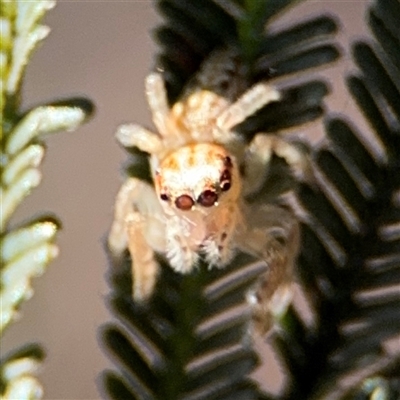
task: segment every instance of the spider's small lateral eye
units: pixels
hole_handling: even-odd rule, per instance
[[[227,167],[231,167],[233,166],[232,162],[231,157],[227,156],[224,159],[224,165]]]
[[[222,174],[220,180],[220,187],[222,191],[227,191],[230,189],[231,185],[231,174],[229,170],[225,170]]]
[[[161,193],[160,195],[160,199],[164,201],[165,201],[169,200],[169,196],[165,193]]]
[[[175,204],[178,209],[185,210],[189,210],[193,207],[194,203],[194,200],[188,195],[185,194],[180,196],[175,200]]]
[[[206,190],[202,192],[198,198],[198,203],[205,207],[210,207],[214,205],[217,201],[218,200],[218,196],[216,192],[212,190]]]

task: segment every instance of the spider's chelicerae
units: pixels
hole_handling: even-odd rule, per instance
[[[279,100],[281,92],[264,82],[258,83],[246,90],[246,82],[238,56],[234,51],[227,49],[213,53],[203,64],[195,78],[188,84],[179,100],[170,108],[167,101],[166,91],[162,74],[157,72],[149,74],[145,82],[147,97],[157,134],[135,124],[121,126],[117,133],[118,142],[127,147],[134,146],[149,154],[154,186],[134,177],[128,177],[117,195],[114,220],[109,237],[109,247],[114,256],[120,256],[128,246],[132,258],[133,296],[136,301],[147,300],[153,292],[158,272],[158,265],[153,252],[163,253],[174,270],[182,274],[190,273],[199,261],[202,256],[210,267],[223,267],[230,261],[236,248],[250,253],[266,261],[269,271],[249,300],[254,304],[255,316],[264,325],[269,325],[264,316],[284,305],[289,301],[292,269],[298,246],[298,224],[288,211],[273,205],[250,206],[244,199],[259,188],[273,152],[282,157],[291,165],[301,169],[303,165],[303,155],[297,147],[277,136],[256,134],[248,146],[234,130],[235,126],[267,104]]]

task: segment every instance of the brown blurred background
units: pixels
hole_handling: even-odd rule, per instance
[[[126,156],[114,139],[114,132],[120,123],[134,121],[150,126],[150,116],[143,96],[143,80],[152,65],[156,47],[151,38],[151,31],[160,21],[151,1],[61,1],[48,14],[44,22],[51,27],[50,35],[36,54],[28,68],[24,89],[24,106],[28,107],[51,100],[84,94],[95,102],[97,110],[93,120],[75,132],[58,134],[46,139],[47,153],[43,167],[43,182],[23,204],[14,218],[15,222],[47,211],[55,213],[63,222],[63,228],[57,240],[62,253],[50,266],[44,276],[34,281],[35,296],[22,309],[21,320],[6,331],[2,352],[31,341],[38,341],[44,345],[48,354],[40,378],[45,385],[45,399],[100,399],[96,381],[100,372],[109,364],[98,343],[98,326],[111,319],[103,300],[108,291],[105,276],[107,263],[102,243],[111,221],[114,197],[121,182],[121,165]],[[341,16],[343,29],[339,36],[343,44],[362,33],[363,14],[368,1],[315,1],[309,0],[285,16],[286,22],[327,11]],[[339,79],[340,74],[352,68],[347,53],[341,62],[318,73],[332,80],[333,92],[326,101],[338,111],[348,111],[347,96]],[[278,385],[277,368],[268,366],[258,376],[268,376],[268,380],[274,387]],[[317,123],[313,129],[318,133],[320,127]]]

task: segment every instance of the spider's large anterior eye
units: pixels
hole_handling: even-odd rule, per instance
[[[222,191],[226,191],[230,189],[231,185],[231,174],[229,170],[225,170],[222,174],[220,180],[220,187]]]
[[[175,204],[178,209],[185,210],[189,210],[193,207],[194,203],[194,200],[189,195],[185,195],[185,194],[180,196],[175,200]]]
[[[212,190],[204,190],[206,191],[202,192],[198,198],[198,203],[205,207],[210,207],[214,205],[217,201],[218,200],[218,196],[216,192]]]

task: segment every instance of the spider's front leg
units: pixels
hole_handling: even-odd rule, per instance
[[[168,133],[168,128],[166,123],[170,112],[170,109],[168,104],[167,93],[164,80],[162,74],[158,72],[154,72],[149,74],[146,78],[145,83],[145,91],[148,103],[152,114],[152,118],[155,125],[158,131],[162,136],[166,136]]]
[[[253,319],[258,331],[264,334],[271,328],[275,317],[282,315],[286,310],[291,301],[293,290],[292,286],[294,267],[299,248],[300,237],[299,230],[299,225],[295,217],[289,210],[273,205],[264,205],[255,210],[253,206],[248,212],[247,223],[247,229],[239,242],[240,248],[244,251],[251,253],[264,260],[267,264],[267,272],[259,278],[257,287],[249,295],[249,300],[253,307]]]
[[[153,121],[157,129],[159,134],[154,133],[137,124],[128,124],[120,126],[116,134],[117,139],[124,147],[137,147],[141,150],[150,154],[158,154],[165,148],[161,137],[168,136],[168,130],[167,122],[169,118],[170,110],[167,99],[167,94],[162,74],[155,72],[150,74],[146,77],[145,84],[147,101],[151,111]]]
[[[152,132],[137,124],[128,124],[122,125],[118,128],[116,135],[117,141],[125,147],[136,147],[142,151],[151,154],[156,154],[160,152],[163,148],[163,144],[161,138],[157,134]]]
[[[121,257],[124,251],[128,247],[132,260],[133,297],[138,301],[147,300],[151,295],[155,285],[158,273],[158,265],[154,257],[154,251],[165,252],[165,226],[164,215],[154,190],[150,185],[136,178],[128,178],[122,186],[116,198],[114,219],[108,239],[109,249],[115,258]]]

